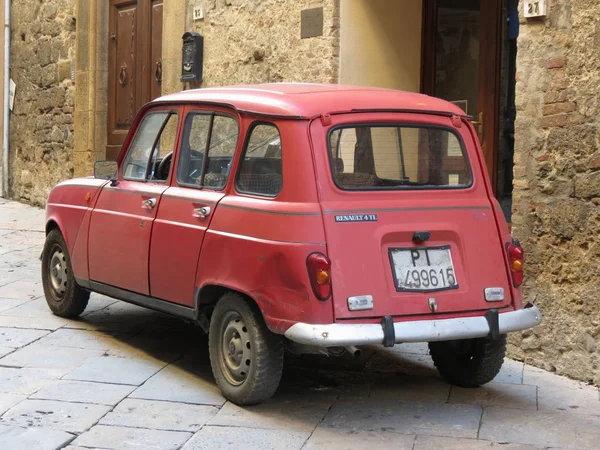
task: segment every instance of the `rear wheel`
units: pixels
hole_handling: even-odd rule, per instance
[[[470,388],[479,386],[493,380],[499,372],[504,360],[506,349],[506,335],[501,335],[498,339],[482,338],[436,342],[429,342],[429,348],[432,359],[441,376],[450,383],[458,386]]]
[[[229,293],[221,297],[212,314],[209,332],[209,347],[212,370],[217,383],[225,398],[239,405],[249,405],[262,402],[273,396],[280,382],[283,366],[283,338],[271,332],[265,324],[261,314],[257,307],[238,294]]]
[[[71,261],[64,238],[58,229],[54,229],[47,235],[42,255],[42,275],[43,287],[47,303],[52,312],[58,316],[69,318],[77,317],[84,311],[88,304],[90,293],[81,288],[76,282],[72,269]]]

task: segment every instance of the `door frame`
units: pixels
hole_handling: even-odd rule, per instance
[[[164,2],[160,0],[109,0],[108,5],[108,32],[106,38],[108,42],[108,62],[107,66],[108,74],[108,90],[106,140],[106,158],[111,159],[116,159],[124,143],[129,130],[116,129],[115,123],[116,107],[113,101],[118,90],[117,81],[117,67],[112,64],[117,64],[116,45],[112,35],[115,31],[116,21],[116,7],[129,4],[137,6],[137,21],[135,29],[136,36],[134,49],[136,56],[133,74],[136,80],[135,91],[134,117],[146,103],[152,100],[152,81],[150,77],[154,75],[154,66],[152,60],[153,40],[152,16],[155,3],[159,3],[164,7]],[[160,41],[160,50],[162,54],[162,35]],[[163,34],[163,22],[160,27]]]
[[[474,124],[478,132],[483,138],[481,144],[488,173],[494,194],[497,195],[498,164],[500,153],[499,139],[500,125],[500,109],[502,54],[502,0],[481,0],[481,7],[480,14],[482,23],[481,30],[489,30],[489,32],[480,34],[479,79],[478,103],[483,120],[482,124],[479,117],[473,118]],[[421,93],[434,96],[435,92],[436,38],[437,26],[436,21],[438,4],[438,0],[423,0],[422,21],[421,78]]]

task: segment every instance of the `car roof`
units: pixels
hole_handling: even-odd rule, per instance
[[[351,86],[331,84],[293,83],[271,83],[269,84],[246,85],[188,90],[164,96],[155,100],[154,103],[193,103],[198,102],[231,107],[241,112],[249,112],[264,115],[298,118],[312,118],[327,114],[337,114],[358,111],[405,111],[464,116],[465,112],[455,105],[447,101],[421,94],[380,88]]]

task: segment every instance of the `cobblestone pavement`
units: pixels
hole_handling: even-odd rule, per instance
[[[597,389],[508,359],[495,381],[480,389],[463,389],[450,386],[439,379],[424,345],[402,345],[390,350],[365,348],[360,359],[303,357],[288,357],[280,390],[269,403],[243,409],[223,400],[217,389],[210,370],[206,338],[198,328],[167,316],[94,294],[81,320],[67,320],[53,316],[46,307],[41,285],[38,260],[44,240],[42,210],[0,199],[0,449],[44,450],[62,448],[219,450],[224,449],[414,449],[536,449],[541,448],[600,449],[600,397]]]

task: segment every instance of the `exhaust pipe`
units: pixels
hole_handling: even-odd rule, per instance
[[[344,347],[345,351],[351,355],[355,358],[359,358],[361,356],[362,352],[360,349],[354,346],[348,346]]]

